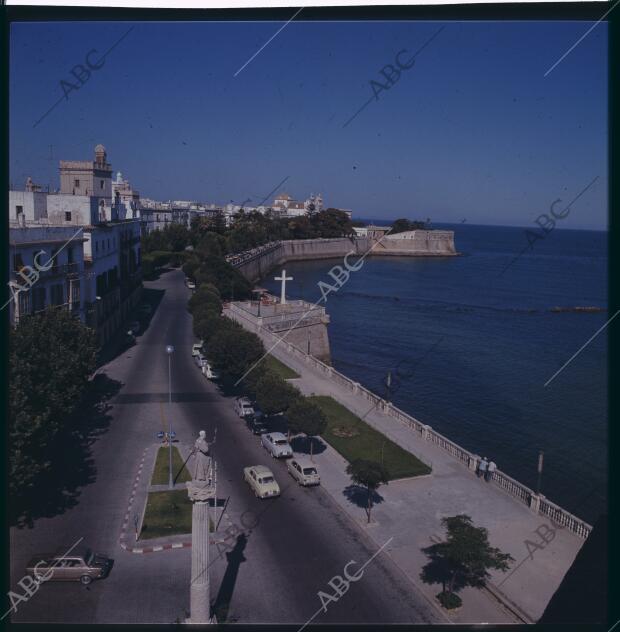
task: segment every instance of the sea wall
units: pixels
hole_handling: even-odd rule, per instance
[[[246,279],[255,282],[267,275],[271,269],[288,261],[313,260],[343,258],[348,252],[360,256],[454,256],[458,254],[455,248],[453,231],[427,231],[419,230],[406,233],[407,237],[387,235],[380,239],[365,237],[348,237],[327,239],[287,240],[273,243],[230,257],[229,261]]]

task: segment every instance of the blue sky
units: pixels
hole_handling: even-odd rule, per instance
[[[597,176],[599,180],[576,202],[558,228],[607,228],[607,24],[601,23],[545,78],[544,73],[591,26],[585,22],[312,23],[292,22],[235,78],[234,74],[280,27],[283,23],[140,23],[107,55],[104,65],[33,128],[44,113],[63,95],[61,80],[77,83],[70,73],[93,48],[103,54],[131,27],[132,23],[13,23],[11,42],[10,111],[10,180],[21,189],[28,174],[37,182],[58,187],[58,159],[90,159],[96,143],[104,143],[114,170],[121,170],[144,197],[224,202],[262,199],[287,176],[283,189],[298,199],[321,191],[327,205],[352,209],[356,217],[430,219],[439,222],[528,226],[558,198],[568,203]],[[414,53],[442,26],[446,26],[391,88],[380,92],[347,126],[343,126],[373,94],[371,80],[386,82],[379,73],[403,49]]]

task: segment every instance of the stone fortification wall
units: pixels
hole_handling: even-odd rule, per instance
[[[381,256],[456,256],[453,231],[425,231],[419,230],[395,235],[387,235],[381,239],[362,237],[279,241],[264,248],[257,248],[252,254],[240,253],[230,261],[248,280],[255,282],[267,275],[271,269],[288,261],[313,260],[341,258],[351,251],[356,255]]]

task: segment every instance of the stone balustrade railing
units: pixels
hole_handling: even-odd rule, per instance
[[[432,429],[432,427],[421,422],[370,391],[316,358],[306,353],[289,342],[282,341],[277,344],[280,337],[263,327],[257,332],[268,340],[269,346],[275,345],[289,354],[296,357],[317,371],[328,376],[332,382],[336,383],[361,396],[376,406],[378,410],[402,423],[418,434],[423,439],[436,445],[460,461],[472,471],[476,471],[481,457],[466,450]],[[554,524],[565,528],[580,537],[587,538],[593,527],[547,499],[499,470],[495,470],[491,479],[493,483],[537,513],[548,517]]]

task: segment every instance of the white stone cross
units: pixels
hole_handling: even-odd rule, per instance
[[[281,295],[280,304],[286,304],[285,289],[286,281],[293,280],[293,277],[287,277],[284,268],[280,277],[274,277],[274,280],[281,281]]]

